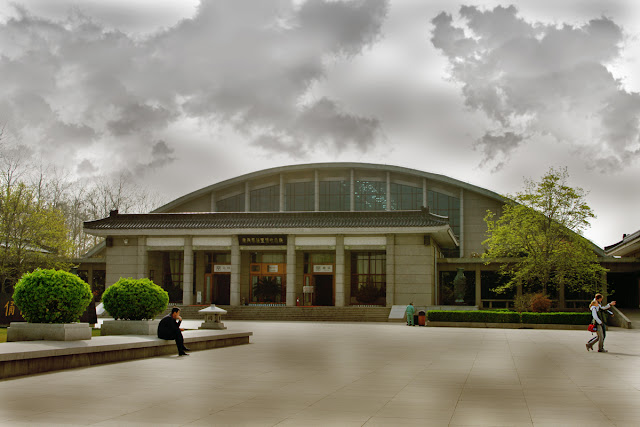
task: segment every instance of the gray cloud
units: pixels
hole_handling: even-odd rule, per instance
[[[482,165],[499,169],[514,149],[533,140],[532,135],[550,135],[559,142],[566,144],[592,166],[602,170],[627,166],[639,158],[638,137],[640,133],[640,94],[627,92],[608,70],[606,65],[618,58],[624,38],[623,29],[610,19],[603,17],[591,20],[580,26],[554,25],[525,21],[514,6],[500,7],[484,11],[475,7],[463,6],[460,10],[461,24],[454,24],[452,16],[443,12],[433,19],[432,43],[447,57],[452,78],[460,84],[467,107],[483,112],[494,122],[494,128],[476,141],[476,148],[483,153]]]
[[[97,170],[96,166],[89,160],[87,159],[82,160],[77,166],[76,171],[79,175],[84,176],[89,175],[93,175]]]
[[[261,135],[254,140],[253,144],[269,151],[287,153],[296,158],[300,158],[319,147],[314,143],[320,143],[324,151],[331,152],[337,154],[351,147],[363,152],[374,141],[380,141],[384,139],[380,127],[380,123],[375,119],[360,117],[342,112],[341,108],[333,101],[327,98],[323,98],[313,104],[303,109],[292,125],[286,133],[273,132]]]
[[[247,136],[247,140],[265,141],[275,135],[296,140],[303,153],[311,144],[337,146],[345,142],[361,149],[380,140],[381,134],[378,121],[342,111],[335,100],[302,101],[313,83],[325,77],[325,60],[332,57],[357,55],[378,37],[387,12],[387,2],[383,0],[360,2],[309,1],[297,6],[293,1],[267,0],[258,2],[245,0],[221,1],[203,0],[193,16],[158,32],[136,37],[107,26],[75,9],[66,19],[56,21],[35,16],[23,8],[0,26],[0,74],[4,80],[0,92],[0,118],[27,143],[40,147],[43,142],[54,143],[58,154],[66,158],[74,154],[79,141],[106,151],[116,149],[126,136],[128,168],[138,167],[136,158],[148,151],[148,142],[164,138],[162,132],[184,118],[230,125]],[[151,160],[153,167],[165,165],[170,156]],[[267,149],[278,148],[266,142],[261,145]]]
[[[135,169],[138,176],[142,176],[152,170],[157,169],[173,162],[177,159],[174,155],[175,150],[169,146],[165,141],[159,140],[154,143],[151,149],[150,161],[146,163],[142,162],[138,163]]]
[[[516,134],[512,132],[507,132],[501,135],[494,135],[490,133],[487,133],[481,138],[476,141],[476,146],[483,152],[483,159],[481,162],[480,166],[487,166],[490,160],[493,165],[494,163],[493,170],[496,171],[502,168],[508,160],[512,151],[516,149],[524,140],[524,136]]]

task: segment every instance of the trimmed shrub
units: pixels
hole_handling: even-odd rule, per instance
[[[92,297],[90,286],[74,274],[61,270],[38,270],[24,274],[14,289],[13,298],[16,305],[20,310],[25,320],[31,323],[71,323],[78,322],[81,316],[91,301]]]
[[[590,313],[565,313],[561,312],[559,313],[522,313],[522,323],[529,324],[556,324],[579,325],[585,325],[589,324],[592,318]]]
[[[551,300],[545,294],[541,293],[536,293],[531,298],[531,311],[540,313],[543,312],[549,312],[551,305]]]
[[[115,319],[133,320],[152,319],[167,308],[169,300],[169,296],[167,292],[147,278],[142,279],[122,278],[117,282],[108,287],[103,294],[102,298],[105,310]]]
[[[522,294],[524,295],[519,295],[514,298],[514,310],[520,313],[525,312],[531,310],[531,306],[532,294]]]
[[[520,318],[519,313],[506,311],[493,311],[487,310],[475,311],[456,311],[434,310],[427,311],[427,319],[430,321],[457,322],[473,322],[496,323],[520,323]]]

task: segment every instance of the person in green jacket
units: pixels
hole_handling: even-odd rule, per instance
[[[415,309],[412,302],[407,306],[406,310],[407,324],[407,325],[412,326],[414,326],[414,317]]]

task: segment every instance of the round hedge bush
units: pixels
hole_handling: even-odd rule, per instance
[[[142,279],[122,278],[120,280],[106,289],[102,296],[102,300],[105,310],[115,319],[133,320],[152,319],[157,315],[163,312],[168,305],[169,297],[167,292],[147,278]]]
[[[14,288],[13,299],[26,321],[32,323],[71,323],[78,322],[81,316],[92,299],[92,293],[89,285],[74,274],[61,270],[38,270],[24,274]]]

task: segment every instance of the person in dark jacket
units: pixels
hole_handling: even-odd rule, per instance
[[[179,327],[182,321],[180,314],[180,309],[176,307],[173,307],[171,313],[163,318],[158,325],[158,337],[162,339],[171,340],[175,340],[178,350],[180,356],[187,356],[186,351],[191,351],[186,347],[184,345],[184,341],[182,333],[184,329]]]

